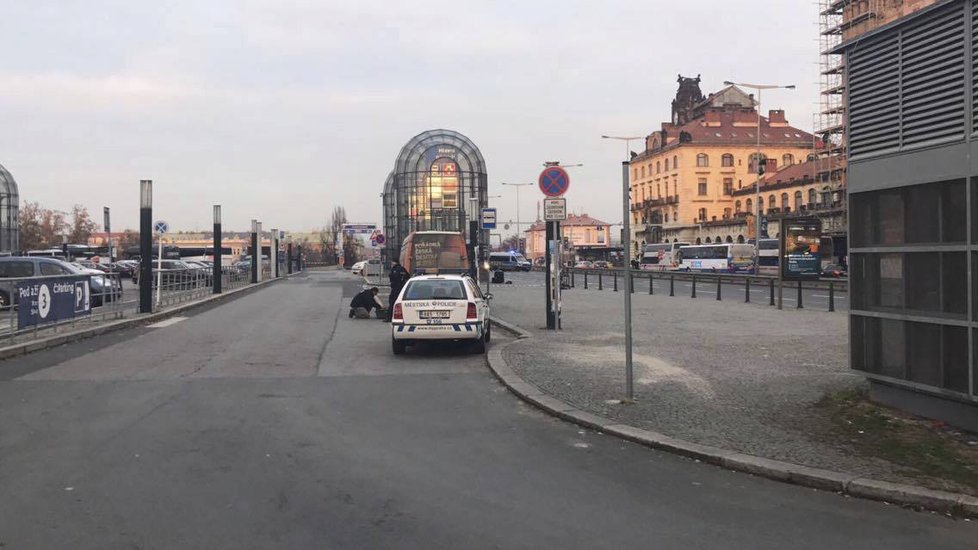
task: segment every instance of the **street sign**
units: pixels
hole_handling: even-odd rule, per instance
[[[483,208],[481,211],[481,229],[488,230],[496,229],[497,223],[497,208]]]
[[[567,220],[566,199],[560,198],[549,198],[544,200],[544,221],[562,221]]]
[[[377,245],[381,245],[385,244],[386,239],[384,235],[382,234],[377,234],[375,238]]]
[[[168,222],[161,220],[154,222],[154,231],[159,234],[162,235],[167,233],[169,229]]]
[[[570,178],[565,170],[559,166],[549,166],[542,171],[539,177],[539,187],[542,193],[549,197],[559,197],[566,193],[569,187]]]
[[[18,329],[66,320],[91,313],[89,278],[85,276],[67,276],[69,277],[46,278],[42,280],[30,280],[17,284],[16,291],[18,307]]]

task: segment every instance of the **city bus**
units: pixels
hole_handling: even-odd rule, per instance
[[[640,269],[648,271],[660,271],[675,270],[679,268],[679,257],[678,253],[681,247],[690,246],[689,242],[675,242],[673,243],[664,243],[650,244],[646,245],[640,264]]]
[[[755,270],[755,257],[754,246],[749,244],[709,244],[703,245],[682,246],[679,251],[679,271],[696,271],[703,272],[753,274]]]
[[[757,274],[777,276],[779,267],[779,239],[763,238],[758,242],[757,259]]]
[[[410,274],[465,274],[469,272],[470,265],[465,240],[462,234],[457,232],[437,231],[417,231],[409,234],[403,241],[400,256],[400,263]]]

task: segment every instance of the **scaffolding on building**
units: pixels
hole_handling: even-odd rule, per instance
[[[847,149],[846,118],[847,98],[845,80],[845,55],[833,53],[834,49],[853,35],[865,32],[874,26],[878,20],[880,0],[819,0],[818,7],[819,11],[820,91],[819,110],[816,117],[815,134],[819,139],[817,153],[820,166],[818,172],[831,174],[839,170],[844,170]]]

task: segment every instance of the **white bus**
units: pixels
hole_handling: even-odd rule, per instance
[[[679,270],[718,273],[730,273],[753,274],[755,269],[755,255],[754,246],[749,244],[706,244],[681,247],[679,251]]]
[[[675,270],[679,268],[679,260],[678,253],[680,248],[686,246],[690,246],[690,243],[684,242],[675,242],[673,243],[664,243],[650,244],[646,245],[640,265],[640,270],[653,271],[660,271]]]
[[[757,266],[758,274],[777,276],[779,267],[779,239],[762,238],[758,243],[757,258]]]

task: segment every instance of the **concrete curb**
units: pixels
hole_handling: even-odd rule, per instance
[[[649,447],[695,459],[731,470],[752,474],[778,481],[902,506],[918,510],[930,510],[961,517],[978,517],[978,497],[963,494],[932,490],[914,486],[874,480],[847,473],[820,469],[745,454],[730,450],[693,443],[658,433],[622,424],[580,409],[546,394],[517,375],[503,358],[503,350],[514,341],[500,346],[493,346],[488,353],[488,364],[495,376],[516,396],[549,414],[573,423]],[[491,323],[516,336],[518,340],[533,337],[530,333],[514,324],[492,318]]]
[[[163,311],[141,316],[137,312],[133,318],[107,322],[100,325],[88,328],[0,348],[0,361],[12,358],[105,334],[159,321],[170,317],[202,307],[226,301],[257,290],[267,285],[293,277],[298,274],[294,274],[275,279],[266,279],[255,285],[250,285],[207,297],[201,300],[185,303]]]

